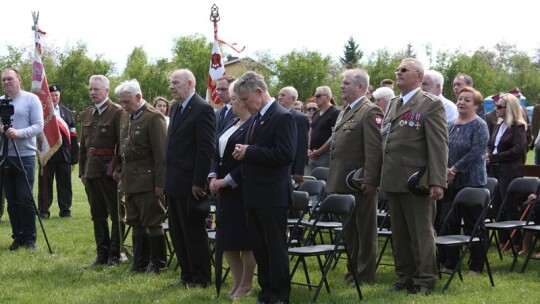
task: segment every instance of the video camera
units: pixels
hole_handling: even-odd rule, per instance
[[[11,126],[11,118],[13,114],[14,116],[14,107],[12,103],[10,103],[14,100],[10,98],[8,94],[5,94],[4,98],[0,98],[0,119],[3,125],[6,126]]]

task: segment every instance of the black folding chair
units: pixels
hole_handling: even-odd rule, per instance
[[[329,173],[329,168],[327,167],[316,167],[311,171],[310,175],[314,177],[318,180],[322,180],[327,181],[327,180]]]
[[[388,245],[392,246],[391,242],[392,238],[392,232],[390,226],[390,215],[386,192],[379,191],[378,196],[378,204],[379,208],[378,213],[378,236],[379,242],[383,243],[380,248],[379,253],[376,264],[377,269],[379,265],[394,266],[394,263],[380,263],[383,257],[386,249]]]
[[[483,187],[490,191],[490,209],[486,218],[486,222],[494,222],[495,220],[495,215],[492,215],[493,202],[495,198],[496,194],[498,190],[498,181],[497,179],[492,177],[488,177],[487,180],[487,184]]]
[[[480,224],[484,223],[486,217],[490,206],[490,194],[488,190],[484,188],[470,188],[468,187],[461,190],[455,197],[451,208],[444,221],[438,236],[435,237],[436,244],[439,250],[446,247],[456,247],[461,248],[458,261],[450,274],[450,276],[443,289],[444,292],[448,287],[457,273],[461,281],[464,281],[461,272],[461,264],[473,244],[485,244],[485,239],[480,234]],[[453,218],[460,207],[474,208],[479,206],[483,209],[476,222],[470,235],[444,235],[445,228],[449,226],[448,223]],[[485,264],[492,287],[494,287],[494,283],[490,266],[486,250],[483,250]]]
[[[288,243],[289,247],[302,245],[303,241],[303,234],[304,230],[301,226],[301,222],[304,217],[308,212],[309,206],[309,196],[308,192],[304,191],[298,191],[294,190],[293,193],[293,205],[289,208],[288,227]]]
[[[531,248],[527,254],[525,261],[520,272],[523,273],[527,267],[531,259],[534,260],[540,260],[540,256],[539,258],[535,253],[534,249],[540,237],[540,225],[532,225],[528,226],[522,227],[525,232],[533,233],[534,237],[532,243]]]
[[[291,283],[310,287],[317,287],[312,299],[311,303],[315,303],[319,294],[323,284],[324,284],[328,293],[330,293],[330,288],[327,280],[327,276],[331,268],[333,263],[338,257],[340,253],[345,254],[347,258],[347,262],[351,265],[351,260],[348,254],[347,246],[344,242],[343,230],[345,230],[351,219],[355,203],[354,195],[347,195],[333,194],[326,197],[323,201],[320,206],[321,213],[329,213],[337,217],[341,216],[344,220],[343,225],[343,229],[338,232],[332,243],[327,243],[315,245],[295,247],[289,248],[289,255],[293,258],[297,258],[291,272],[291,278],[293,278],[298,267],[301,263],[303,267],[306,282],[291,282]],[[321,274],[321,278],[318,284],[311,283],[306,260],[307,257],[316,257]],[[316,218],[309,228],[307,238],[318,230],[317,225],[319,218]],[[362,299],[362,295],[358,279],[353,271],[352,273],[359,298]]]
[[[506,206],[518,200],[520,203],[526,200],[530,194],[538,194],[540,183],[540,179],[536,178],[517,178],[512,181],[508,187],[506,195],[502,203],[495,222],[485,224],[487,231],[491,231],[488,244],[487,251],[493,239],[495,242],[501,261],[503,258],[501,246],[506,244],[501,244],[499,236],[497,236],[497,232],[504,233],[508,236],[508,241],[513,257],[513,261],[510,270],[512,272],[518,260],[518,253],[512,241],[512,232],[534,223],[530,222],[530,217],[532,212],[518,220],[508,219],[505,210]]]

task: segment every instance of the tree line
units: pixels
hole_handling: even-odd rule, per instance
[[[142,47],[135,47],[127,59],[127,63],[123,71],[117,71],[114,63],[105,59],[104,55],[90,56],[86,45],[83,41],[64,50],[51,46],[45,48],[42,58],[49,83],[59,84],[62,88],[61,102],[78,113],[91,104],[88,95],[88,80],[90,75],[101,74],[110,77],[112,90],[123,80],[136,79],[140,82],[144,98],[149,101],[158,96],[171,97],[168,87],[168,74],[178,68],[189,68],[197,78],[197,92],[204,97],[206,92],[209,64],[213,41],[209,41],[200,33],[172,39],[171,58],[159,58],[151,61]],[[331,88],[336,102],[341,103],[340,81],[342,72],[348,68],[360,67],[368,71],[373,87],[377,88],[381,80],[386,78],[395,79],[394,70],[403,58],[417,56],[416,51],[412,45],[405,46],[403,50],[392,51],[383,47],[366,57],[352,37],[344,45],[343,56],[337,61],[330,56],[306,49],[294,50],[277,58],[273,58],[268,51],[259,51],[254,59],[267,68],[266,74],[269,84],[270,93],[276,96],[280,88],[291,85],[298,89],[300,100],[304,101],[312,96],[317,86],[327,85]],[[483,47],[471,52],[459,50],[445,50],[434,52],[429,44],[424,50],[429,62],[424,62],[425,66],[440,72],[445,76],[443,95],[450,99],[454,99],[452,84],[455,75],[461,72],[472,76],[476,89],[487,96],[518,87],[527,98],[528,105],[534,105],[540,98],[540,50],[536,50],[536,54],[531,56],[520,50],[515,45],[499,42],[491,50]],[[13,67],[19,70],[23,78],[23,88],[30,91],[33,48],[7,45],[8,55],[0,57],[1,68]],[[227,46],[221,46],[223,57],[227,56]]]

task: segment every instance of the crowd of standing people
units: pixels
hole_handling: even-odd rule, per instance
[[[406,57],[395,70],[395,81],[386,78],[376,90],[371,86],[368,72],[359,68],[347,70],[342,74],[341,89],[343,108],[339,109],[328,86],[319,86],[305,104],[298,100],[298,91],[292,86],[281,87],[277,98],[271,97],[264,76],[248,71],[239,78],[224,76],[216,80],[216,92],[223,104],[217,111],[195,91],[196,79],[189,69],[177,69],[170,74],[169,87],[174,101],[158,96],[150,103],[145,100],[137,79],[124,81],[113,90],[119,103],[111,101],[109,79],[103,75],[90,76],[88,86],[92,105],[81,112],[81,133],[76,133],[72,111],[59,104],[61,90],[58,84],[50,87],[55,114],[59,117],[62,146],[47,165],[39,170],[39,210],[34,211],[31,188],[25,187],[26,177],[33,186],[35,170],[36,135],[43,130],[43,112],[38,97],[21,89],[21,77],[15,69],[5,69],[2,74],[3,89],[13,101],[16,117],[11,126],[2,126],[3,140],[10,140],[8,161],[19,162],[11,143],[17,143],[22,170],[11,167],[3,171],[2,180],[13,232],[12,252],[22,247],[34,250],[37,235],[35,217],[49,218],[53,198],[52,179],[57,178],[60,217],[71,217],[71,167],[79,163],[79,176],[87,194],[94,231],[96,256],[92,264],[114,266],[124,261],[122,245],[126,224],[132,227],[133,256],[130,272],[161,273],[167,265],[166,238],[162,223],[168,218],[171,240],[180,270],[179,279],[170,285],[204,289],[212,283],[211,254],[207,232],[211,195],[216,199],[217,243],[231,269],[233,284],[227,295],[236,300],[253,294],[253,278],[256,267],[260,303],[289,303],[291,291],[287,233],[287,219],[294,189],[316,167],[329,167],[326,193],[353,194],[355,201],[352,221],[345,233],[351,259],[344,280],[353,284],[353,275],[363,284],[376,282],[378,192],[385,192],[388,198],[394,255],[396,280],[390,290],[430,295],[438,278],[438,263],[451,270],[457,262],[457,250],[442,250],[437,261],[435,238],[456,194],[465,187],[485,187],[488,176],[499,179],[499,190],[495,194],[494,209],[498,211],[511,180],[523,176],[522,165],[531,143],[527,136],[528,122],[517,97],[510,93],[498,95],[494,112],[485,114],[482,94],[473,88],[472,77],[459,73],[453,81],[456,103],[442,96],[444,79],[440,71],[426,70],[419,60]],[[470,232],[482,209],[463,209],[451,224],[451,233],[459,233],[463,217],[465,234]],[[485,243],[472,247],[469,276],[483,271]],[[411,192],[407,182],[416,172],[424,176],[423,195]],[[363,170],[362,186],[352,190],[345,181],[349,172]],[[506,206],[509,219],[519,217],[518,208]],[[533,118],[533,138],[540,127]],[[480,237],[488,239],[483,226]],[[394,85],[400,90],[396,96]]]

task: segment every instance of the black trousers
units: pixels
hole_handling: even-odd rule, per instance
[[[72,192],[71,169],[71,164],[63,162],[48,162],[42,171],[41,166],[38,178],[38,208],[41,215],[50,214],[49,209],[52,204],[53,198],[53,182],[56,176],[56,184],[57,198],[60,212],[59,213],[60,216],[66,216],[71,214],[70,209],[72,205]]]
[[[258,281],[261,291],[258,297],[258,302],[271,303],[289,303],[289,299],[291,290],[291,282],[289,264],[287,241],[287,216],[288,208],[284,207],[280,208],[247,208],[247,216],[248,228],[253,246],[253,252],[257,263],[258,275]]]
[[[208,285],[211,281],[210,250],[208,240],[208,235],[206,229],[206,215],[195,214],[188,209],[187,197],[171,197],[167,196],[168,205],[169,227],[172,241],[181,270],[181,278],[185,283]]]

